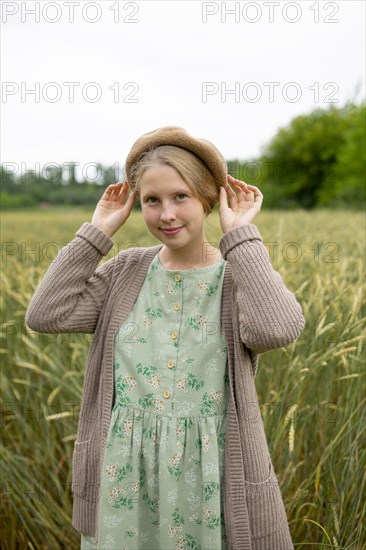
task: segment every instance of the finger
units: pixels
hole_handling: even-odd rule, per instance
[[[114,191],[115,187],[116,184],[112,184],[110,185],[105,189],[104,193],[109,195]]]
[[[122,186],[125,182],[116,182],[116,183],[109,185],[107,189],[109,188],[113,188],[111,189]]]
[[[252,202],[254,196],[252,192],[247,188],[247,184],[246,183],[239,180],[234,180],[233,185],[237,191],[237,195],[238,205],[240,206],[243,204],[247,204],[248,202]]]
[[[251,184],[246,184],[246,188],[243,189],[246,194],[246,201],[254,201],[257,203],[260,196],[263,200],[263,195],[259,189],[255,186],[249,185]]]
[[[229,175],[228,178],[230,178],[231,185],[232,184],[239,184],[240,186],[245,188],[247,185],[244,181],[240,180]]]
[[[234,209],[237,206],[238,202],[237,196],[235,192],[228,183],[226,188],[230,205],[230,208]]]
[[[260,189],[254,188],[258,190],[256,190],[250,192],[251,199],[250,200],[257,205],[261,206],[261,205],[263,201],[263,195],[259,190]]]
[[[113,201],[115,198],[115,190],[113,186],[109,187],[111,188],[107,188],[101,198],[101,200],[104,200],[108,202]]]
[[[252,189],[255,194],[261,196],[263,196],[261,192],[258,187],[250,185],[248,185],[248,188]]]
[[[228,192],[228,188],[224,186],[221,186],[220,189],[220,199],[222,200],[226,199],[226,203],[227,202]]]
[[[238,179],[233,177],[232,175],[228,174],[228,179],[230,179],[232,181],[241,181],[239,180]]]
[[[136,190],[135,191],[131,191],[131,192],[128,197],[126,203],[127,208],[130,210],[131,210],[135,201],[137,193]]]
[[[233,183],[237,188],[242,190],[243,192],[247,192],[247,191],[250,186],[246,183],[240,180],[238,180],[236,179]]]
[[[131,201],[132,205],[138,197],[138,190],[136,189],[132,190],[130,190],[128,195],[127,202],[128,204],[128,201]]]
[[[227,176],[232,180],[232,184],[236,184],[235,183],[239,184],[241,188],[245,190],[250,189],[251,192],[255,192],[257,191],[259,195],[262,195],[258,187],[248,184],[238,179],[237,179],[230,175]]]
[[[220,207],[228,208],[228,190],[226,187],[222,186],[220,188]]]
[[[109,185],[105,191],[108,195],[109,195],[117,191],[118,193],[120,189],[122,185],[123,187],[123,182],[117,182],[117,183]]]
[[[116,196],[116,200],[120,202],[123,202],[126,198],[128,191],[128,186],[126,182],[123,182],[121,187],[115,190],[118,191],[118,195]]]
[[[247,184],[245,182],[235,178],[233,176],[229,176],[230,178],[230,180],[232,184],[237,183],[241,185],[242,186],[247,186]]]
[[[236,188],[237,192],[237,196],[239,201],[239,203],[247,200],[247,196],[248,190],[247,190],[245,182],[243,182],[239,180],[235,180],[235,182],[233,182],[233,184]]]

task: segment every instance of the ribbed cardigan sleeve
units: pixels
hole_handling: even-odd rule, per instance
[[[97,268],[100,261],[114,245],[114,241],[102,231],[88,222],[84,222],[78,230],[74,239],[62,248],[50,265],[29,303],[25,316],[26,325],[37,332],[54,333],[75,332],[94,333],[101,309],[109,287],[116,258],[112,258]]]
[[[303,330],[305,325],[305,319],[302,312],[302,308],[295,296],[285,285],[280,275],[272,266],[270,258],[258,228],[253,223],[236,227],[224,234],[219,241],[219,245],[223,258],[231,264],[232,270],[232,276],[236,289],[236,295],[240,327],[240,337],[247,347],[259,354],[267,351],[285,346],[296,340]]]

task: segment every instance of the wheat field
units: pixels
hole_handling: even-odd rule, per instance
[[[366,319],[364,269],[365,247],[364,216],[363,212],[327,211],[262,211],[254,220],[271,255],[272,264],[302,306],[307,325],[298,340],[286,347],[265,353],[260,358],[256,384],[268,443],[283,497],[295,549],[360,550],[366,548],[365,521],[366,494],[365,487],[365,323]],[[1,470],[2,486],[0,540],[3,549],[79,549],[80,535],[72,526],[71,462],[87,355],[93,335],[73,334],[39,334],[24,325],[24,315],[30,299],[48,266],[62,246],[72,240],[81,223],[91,220],[92,210],[60,208],[47,211],[4,212],[2,216],[1,329],[1,355],[2,365],[1,396],[3,435],[1,446],[2,466]],[[113,238],[115,245],[103,262],[121,250],[133,246],[152,246],[159,242],[149,233],[139,212],[133,212],[125,224]],[[206,219],[206,238],[217,246],[222,234],[217,211]]]

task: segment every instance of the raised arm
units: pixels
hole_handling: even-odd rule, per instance
[[[120,182],[109,186],[104,192],[94,211],[91,223],[85,222],[78,230],[74,239],[62,248],[51,264],[30,302],[25,315],[25,322],[31,328],[39,332],[52,333],[73,332],[94,333],[100,312],[110,286],[117,257],[110,259],[97,269],[99,263],[103,256],[109,252],[114,243],[111,236],[124,224],[131,212],[136,195],[133,191],[128,195],[129,186],[127,182]]]
[[[273,269],[269,255],[257,226],[253,224],[249,224],[233,228],[221,237],[219,245],[223,258],[230,262],[232,269],[232,275],[237,291],[237,296],[241,338],[247,347],[258,353],[260,353],[285,346],[297,339],[303,330],[305,322],[301,306],[297,301],[295,296],[285,285],[279,273]]]
[[[25,319],[26,324],[32,329],[39,332],[52,333],[77,332],[94,333],[102,305],[108,291],[116,258],[110,259],[97,269],[99,263],[103,256],[107,255],[115,242],[101,230],[90,223],[86,221],[76,233],[75,238],[62,248],[52,262],[31,299],[26,312]]]
[[[232,269],[232,276],[236,289],[240,334],[242,340],[248,348],[259,354],[267,351],[285,346],[294,341],[301,333],[305,325],[305,321],[302,310],[293,293],[287,289],[279,273],[273,269],[268,252],[258,229],[252,222],[261,209],[263,195],[257,187],[245,183],[228,175],[228,181],[234,187],[235,193],[228,183],[220,189],[220,221],[224,234],[220,240],[219,245],[223,258],[230,262]]]

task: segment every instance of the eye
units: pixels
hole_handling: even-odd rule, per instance
[[[175,196],[177,197],[182,197],[184,198],[189,196],[184,193],[180,193]],[[156,200],[157,200],[156,197],[148,197],[145,202],[148,203],[151,199]],[[154,202],[153,204],[155,204]]]

